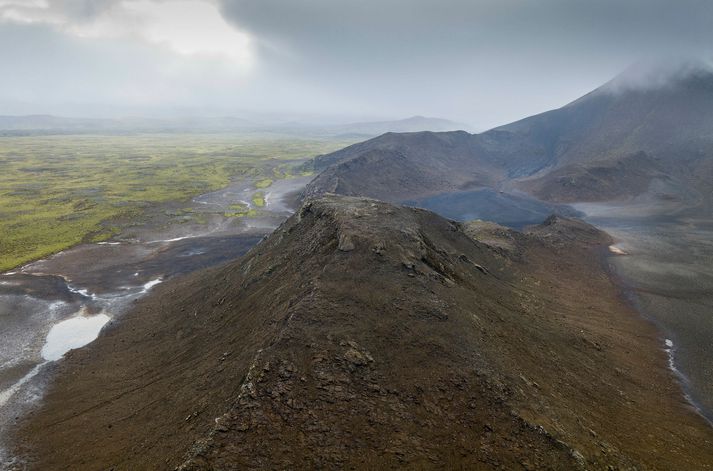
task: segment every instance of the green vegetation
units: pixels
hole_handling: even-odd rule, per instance
[[[226,217],[254,217],[258,215],[258,211],[254,209],[249,208],[248,204],[238,203],[239,204],[234,204],[229,207],[230,211],[223,214]]]
[[[257,207],[264,207],[265,205],[265,195],[263,191],[257,191],[252,197],[252,203]]]
[[[290,169],[303,160],[320,153],[329,152],[344,146],[345,142],[274,137],[207,134],[118,135],[77,135],[0,137],[0,270],[6,270],[34,259],[43,257],[81,242],[105,240],[120,232],[124,222],[139,219],[148,206],[170,201],[188,200],[194,196],[226,186],[233,177],[254,179],[258,188],[267,188],[275,178],[289,178]],[[264,194],[253,196],[255,206],[264,206]],[[250,211],[235,210],[235,215],[251,215]]]
[[[273,181],[273,180],[269,178],[265,178],[265,179],[260,180],[255,183],[256,188],[262,189],[267,188],[272,185]]]

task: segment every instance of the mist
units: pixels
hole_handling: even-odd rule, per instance
[[[711,57],[713,4],[703,1],[616,1],[548,0],[537,2],[521,0],[382,1],[174,0],[86,0],[32,1],[0,0],[0,58],[4,73],[0,75],[0,115],[45,113],[77,117],[162,116],[248,116],[332,122],[403,118],[412,115],[436,116],[467,123],[475,130],[482,130],[563,105],[601,85],[630,65],[657,57],[681,56],[697,59]],[[625,83],[653,83],[650,77]]]

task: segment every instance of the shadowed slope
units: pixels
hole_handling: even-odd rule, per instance
[[[624,304],[594,255],[610,238],[582,222],[553,217],[526,235],[490,226],[480,243],[481,228],[456,224],[426,211],[393,206],[370,199],[329,196],[307,202],[301,210],[241,260],[161,286],[88,348],[68,354],[44,405],[20,428],[18,443],[28,443],[34,469],[179,469],[372,468],[402,467],[492,469],[603,469],[607,466],[646,469],[709,469],[713,459],[713,431],[683,403],[654,329]],[[500,237],[508,238],[509,248],[493,242]]]

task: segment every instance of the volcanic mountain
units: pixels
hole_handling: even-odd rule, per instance
[[[655,67],[630,70],[589,94],[561,108],[475,135],[464,132],[388,134],[315,159],[314,168],[322,172],[308,188],[306,194],[325,192],[369,196],[392,201],[404,201],[446,192],[486,186],[506,190],[521,189],[541,199],[559,202],[582,201],[600,201],[632,197],[649,191],[661,195],[682,195],[695,189],[709,195],[713,178],[713,72],[701,64],[686,64],[665,72]]]
[[[56,379],[39,409],[19,424],[18,449],[33,469],[182,469],[394,469],[712,469],[713,430],[684,403],[655,329],[625,303],[603,269],[600,256],[610,237],[580,221],[553,217],[523,234],[489,223],[459,224],[423,210],[400,207],[370,199],[330,195],[306,201],[296,214],[241,259],[161,285],[86,348],[71,352],[56,367]]]

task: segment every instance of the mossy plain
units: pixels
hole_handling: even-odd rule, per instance
[[[349,142],[330,140],[311,140],[268,135],[186,134],[136,135],[68,135],[0,137],[0,271],[7,270],[37,258],[41,258],[80,243],[105,240],[118,233],[125,222],[141,216],[147,207],[165,202],[187,200],[197,195],[222,188],[235,178],[249,178],[255,181],[257,188],[266,188],[276,179],[297,176],[296,164],[315,155],[339,149]]]

